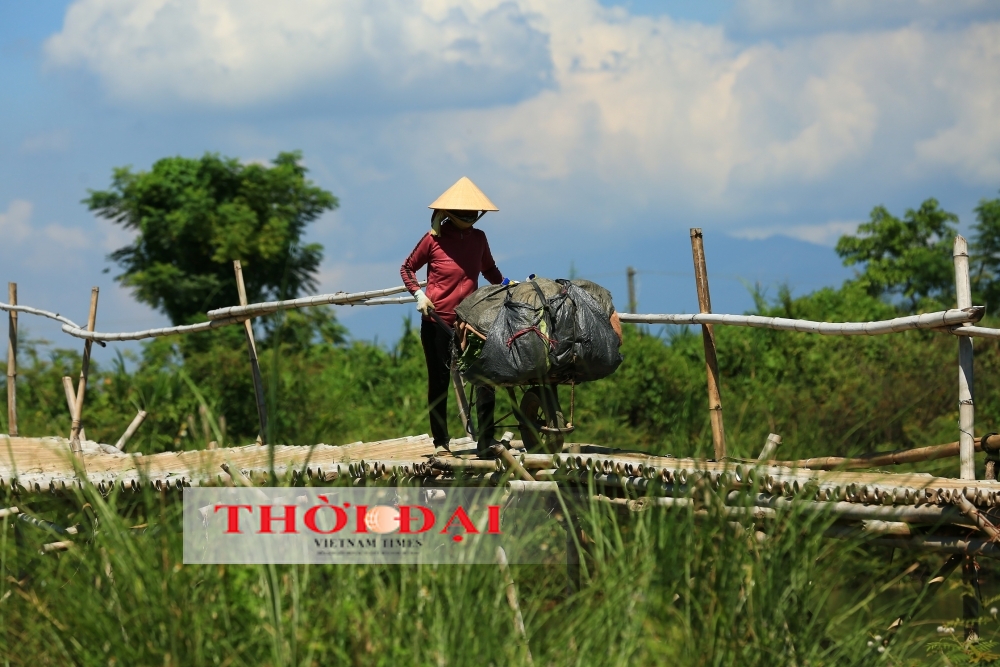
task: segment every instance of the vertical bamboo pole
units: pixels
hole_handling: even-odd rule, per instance
[[[975,479],[974,408],[973,341],[970,336],[959,336],[959,407],[960,475],[961,479]],[[972,306],[967,240],[959,234],[955,239],[953,254],[956,282],[957,307],[961,309]]]
[[[959,336],[959,408],[960,478],[970,480],[975,480],[974,405],[973,341],[971,337]],[[977,620],[980,612],[979,596],[978,565],[973,556],[966,556],[963,565],[963,618],[965,622],[965,638],[967,642],[978,642],[979,625]],[[953,258],[955,270],[957,307],[961,309],[972,306],[967,240],[960,235],[956,235],[953,248]]]
[[[18,315],[16,311],[9,311],[9,317],[8,357],[7,368],[7,395],[8,417],[8,435],[18,437],[16,401],[16,373],[17,335]],[[8,285],[9,295],[8,301],[12,305],[17,305],[17,284],[11,281]]]
[[[267,415],[261,376],[251,320],[247,319],[244,323],[257,407],[260,431],[259,439],[260,445],[265,445],[267,436]],[[234,260],[233,264],[237,283],[239,299],[241,307],[247,305],[247,298],[240,260]]]
[[[726,447],[719,379],[717,352],[713,326],[705,323],[702,327],[706,366],[708,395],[715,459],[720,460],[726,456]],[[706,262],[703,244],[703,236],[701,228],[691,228],[690,233],[699,306],[700,313],[711,313],[711,304]]]
[[[85,461],[80,443],[80,433],[82,426],[82,411],[84,402],[91,352],[93,341],[88,338],[85,342],[81,370],[75,403],[70,439],[71,448],[82,470],[86,471]],[[87,330],[91,332],[95,330],[96,322],[96,312],[98,303],[99,287],[92,288],[88,318]]]
[[[627,269],[628,303],[628,312],[634,314],[637,312],[637,303],[635,289],[635,276],[637,272],[633,267],[629,266]]]

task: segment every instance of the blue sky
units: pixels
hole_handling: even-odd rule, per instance
[[[79,203],[89,188],[105,188],[115,165],[147,169],[158,157],[216,152],[246,160],[267,160],[283,150],[301,149],[313,180],[338,195],[343,206],[314,224],[308,236],[326,246],[321,291],[368,289],[399,285],[398,266],[427,227],[427,204],[463,174],[473,179],[501,208],[481,222],[505,274],[563,276],[571,270],[607,285],[623,303],[626,265],[640,269],[640,310],[686,313],[696,309],[687,229],[704,228],[715,311],[741,312],[752,306],[746,285],[759,282],[773,294],[783,282],[800,294],[848,277],[831,246],[880,203],[898,214],[933,195],[969,226],[976,203],[1000,187],[1000,4],[976,0],[857,0],[686,2],[563,0],[294,0],[80,0],[0,3],[0,84],[5,92],[0,137],[0,279],[18,281],[22,301],[84,320],[89,285],[101,285],[100,330],[129,330],[161,325],[165,318],[135,301],[114,283],[105,255],[129,241],[123,230],[94,217]],[[339,316],[358,338],[395,340],[406,308],[340,310]],[[30,331],[56,340],[58,330],[31,320]]]

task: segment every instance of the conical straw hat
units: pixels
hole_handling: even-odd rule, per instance
[[[427,207],[431,209],[442,209],[456,211],[500,211],[479,188],[467,177],[462,176],[459,180]]]

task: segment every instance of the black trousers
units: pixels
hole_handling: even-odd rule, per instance
[[[452,336],[435,322],[423,320],[421,326],[421,342],[425,354],[428,376],[428,406],[432,436],[435,445],[447,446],[450,440],[448,426],[448,397],[452,386],[451,382]],[[476,387],[476,412],[480,449],[491,446],[494,436],[495,390],[491,387]]]

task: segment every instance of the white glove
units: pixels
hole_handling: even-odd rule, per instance
[[[429,316],[431,311],[435,311],[435,307],[433,303],[425,294],[422,289],[418,289],[414,294],[416,301],[416,308],[423,316]]]

